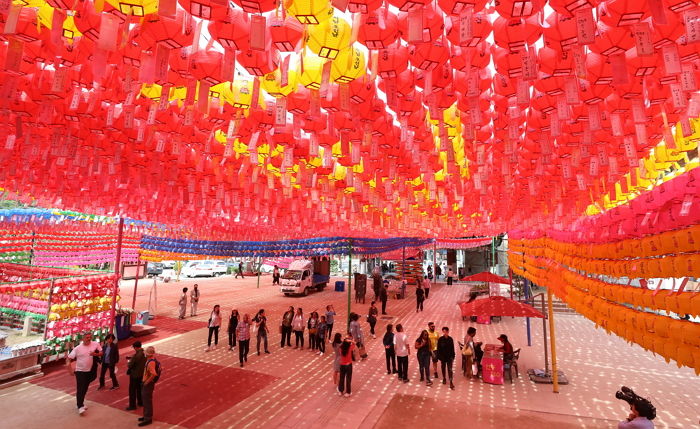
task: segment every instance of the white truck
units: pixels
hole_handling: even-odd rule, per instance
[[[291,263],[280,279],[280,290],[285,296],[296,295],[307,295],[313,290],[323,290],[327,285],[330,279],[330,259],[325,259],[316,258],[309,260],[296,260]]]

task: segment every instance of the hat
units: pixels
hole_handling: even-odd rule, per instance
[[[132,346],[132,347],[137,348],[143,347],[142,346],[142,345],[141,341],[135,341]]]

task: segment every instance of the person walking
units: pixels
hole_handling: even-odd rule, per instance
[[[325,353],[325,347],[327,327],[326,318],[325,316],[320,316],[320,318],[317,329],[316,340],[317,347],[321,356]]]
[[[442,384],[446,384],[446,368],[449,375],[450,388],[454,390],[453,377],[453,368],[452,368],[455,357],[455,348],[453,339],[449,335],[449,327],[443,327],[442,330],[443,335],[439,338],[437,354],[441,364]]]
[[[378,310],[375,304],[375,301],[371,301],[370,307],[368,311],[367,320],[370,326],[370,332],[373,338],[376,338],[375,331],[375,326],[377,322]]]
[[[257,331],[256,340],[256,347],[257,355],[260,356],[260,343],[262,338],[264,342],[264,350],[265,354],[270,354],[268,347],[268,335],[267,320],[264,309],[260,309],[253,321],[256,322]]]
[[[351,396],[352,369],[353,353],[355,346],[353,337],[347,336],[340,346],[340,372],[338,388],[339,395],[347,397]]]
[[[179,300],[179,319],[184,319],[186,315],[187,303],[187,296],[188,288],[186,287],[182,289],[182,294]]]
[[[129,375],[129,404],[126,410],[129,411],[136,410],[136,406],[143,406],[142,393],[142,384],[146,361],[146,357],[143,350],[141,341],[135,341],[132,346],[135,352],[134,356],[127,357],[128,361],[127,366],[127,375]]]
[[[279,269],[277,265],[274,265],[273,272],[273,285],[277,284],[278,286],[280,283],[280,273]]]
[[[408,363],[410,352],[410,348],[406,334],[403,332],[403,328],[401,324],[396,324],[396,333],[394,336],[394,344],[397,361],[398,371],[398,379],[405,383],[409,383],[408,374]]]
[[[416,293],[416,313],[423,310],[424,295],[425,293],[420,283],[417,284]]]
[[[241,278],[245,278],[244,277],[243,265],[241,261],[239,261],[238,268],[238,276],[239,274]]]
[[[190,297],[191,317],[196,316],[197,314],[197,308],[200,296],[200,292],[198,288],[198,284],[194,284],[193,290],[190,293]]]
[[[449,267],[447,273],[447,284],[448,286],[453,284],[453,281],[454,273],[451,267]]]
[[[419,365],[420,381],[425,380],[427,386],[431,386],[432,382],[430,378],[430,361],[431,357],[430,346],[430,341],[427,330],[423,330],[420,335],[416,340],[415,345],[417,357]]]
[[[388,298],[388,285],[384,285],[384,286],[380,288],[380,291],[379,298],[382,304],[382,315],[386,315],[386,306]]]
[[[288,310],[283,314],[281,325],[281,348],[284,348],[285,344],[289,347],[291,347],[291,340],[292,324],[294,317],[294,307],[290,306]]]
[[[304,341],[303,332],[305,327],[304,320],[303,311],[301,307],[299,307],[293,319],[292,324],[292,329],[295,335],[295,344],[294,349],[298,348],[303,349],[304,345]]]
[[[239,317],[239,313],[237,309],[233,309],[231,314],[229,318],[227,331],[228,337],[229,347],[229,351],[233,350],[236,346],[236,330],[238,323]]]
[[[137,426],[146,426],[152,424],[153,414],[153,395],[155,386],[161,374],[161,367],[160,362],[156,359],[154,347],[150,346],[146,348],[146,357],[147,359],[144,372],[142,386],[143,410],[143,417],[137,419],[141,422]]]
[[[350,317],[349,332],[355,342],[358,349],[363,347],[364,342],[364,338],[361,327],[359,321],[359,315],[355,313],[351,313]],[[366,358],[366,354],[364,357],[360,356],[363,360]]]
[[[336,333],[332,343],[331,344],[334,352],[333,371],[333,383],[336,387],[339,382],[340,366],[340,362],[341,354],[340,347],[343,341],[341,333]]]
[[[318,323],[319,321],[317,312],[313,311],[310,316],[307,322],[309,341],[309,348],[313,353],[317,348],[317,344],[316,344]]]
[[[435,270],[436,278],[436,282],[442,274],[442,269],[440,265],[436,265]]]
[[[76,399],[78,411],[81,416],[87,411],[84,402],[86,394],[89,388],[89,384],[96,378],[97,372],[97,364],[102,355],[102,349],[99,343],[92,341],[92,335],[89,331],[84,334],[80,344],[71,350],[66,361],[68,372],[75,376],[76,382]],[[75,369],[71,364],[75,361]]]
[[[328,340],[330,341],[331,340],[334,323],[334,318],[336,314],[333,305],[327,305],[326,308],[326,321],[328,336]]]
[[[218,345],[218,336],[221,323],[220,307],[217,303],[214,307],[210,315],[208,323],[208,340],[207,342],[208,346],[206,350],[207,352],[213,349],[216,349]],[[211,344],[212,336],[214,336],[214,346],[212,349]]]
[[[115,337],[113,334],[108,334],[105,338],[105,340],[101,347],[103,352],[101,359],[101,368],[99,380],[99,386],[97,390],[102,390],[105,386],[105,375],[108,369],[112,382],[111,390],[115,390],[119,388],[119,383],[116,376],[115,367],[119,360],[119,353],[117,345],[114,343]]]
[[[425,276],[423,280],[423,287],[425,294],[425,299],[428,299],[429,297],[430,289],[432,285],[431,286],[431,281],[428,276]]]
[[[377,272],[378,273],[373,273],[372,277],[373,285],[374,298],[372,299],[375,301],[379,300],[381,290],[383,287],[383,280],[381,275]]]
[[[239,345],[239,357],[240,367],[244,367],[244,361],[247,362],[247,358],[249,349],[250,335],[250,318],[248,314],[244,314],[243,318],[238,324],[236,329],[237,337]]]
[[[433,373],[435,379],[438,379],[437,366],[438,361],[437,348],[438,340],[440,336],[439,332],[435,330],[435,324],[432,322],[428,322],[428,334],[430,341],[430,352],[433,365]]]
[[[464,341],[464,348],[462,352],[463,356],[463,375],[464,375],[470,378],[478,378],[478,356],[477,349],[481,347],[481,342],[475,342],[476,328],[472,327],[469,327]]]
[[[386,361],[387,369],[387,374],[397,374],[396,356],[394,342],[393,324],[388,324],[386,327],[386,332],[383,338],[383,343],[385,350]]]

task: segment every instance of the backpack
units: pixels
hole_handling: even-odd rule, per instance
[[[156,366],[156,375],[153,379],[153,381],[154,385],[157,381],[158,382],[162,372],[161,364],[160,363],[157,359],[153,358],[154,359],[149,359],[146,363],[146,367],[150,361],[154,361]]]

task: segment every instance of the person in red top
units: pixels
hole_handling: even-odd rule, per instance
[[[509,341],[507,335],[503,334],[501,334],[498,338],[498,340],[502,342],[503,345],[500,348],[504,355],[504,361],[506,361],[512,359],[514,350],[512,345]]]
[[[355,350],[355,345],[352,337],[348,334],[344,339],[340,347],[340,375],[338,387],[338,392],[340,396],[350,397],[351,391],[353,351]]]

